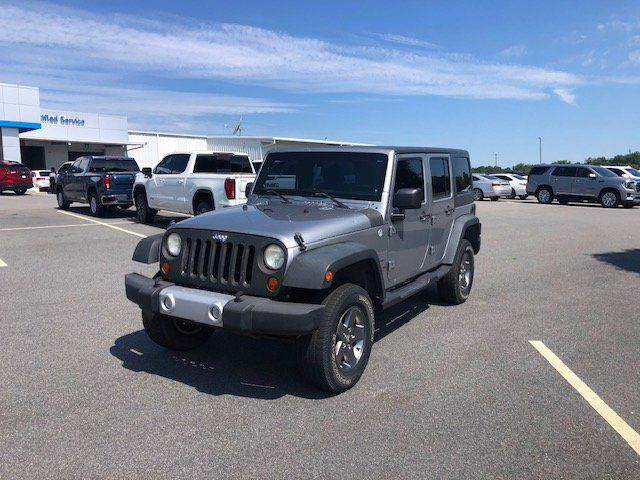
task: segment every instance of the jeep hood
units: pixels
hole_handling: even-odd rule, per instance
[[[306,244],[333,237],[381,225],[383,221],[382,215],[376,209],[343,209],[321,202],[296,202],[289,204],[281,203],[277,200],[258,204],[224,208],[182,221],[174,225],[171,229],[194,229],[209,230],[213,232],[232,232],[248,234],[278,239],[288,248],[296,247],[295,234],[300,232]]]

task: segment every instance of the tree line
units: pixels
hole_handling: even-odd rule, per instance
[[[622,154],[610,158],[602,157],[588,158],[582,163],[592,165],[628,165],[640,170],[640,152],[632,152],[634,153]],[[513,172],[527,175],[535,164],[518,163],[510,167],[491,166],[491,165],[475,167],[471,169],[475,173],[490,173]],[[559,160],[551,163],[554,164],[568,164],[572,162],[565,160]]]

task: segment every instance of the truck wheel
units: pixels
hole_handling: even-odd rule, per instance
[[[212,334],[214,330],[203,326],[181,320],[181,319],[151,312],[143,310],[142,313],[143,324],[145,331],[152,340],[159,345],[172,350],[178,350],[182,351],[189,350],[199,347],[207,341]]]
[[[536,197],[539,203],[544,204],[548,204],[552,203],[554,196],[552,190],[548,187],[542,187],[538,189],[536,193]]]
[[[323,390],[337,393],[345,391],[354,386],[358,381],[366,368],[373,343],[374,323],[374,314],[372,302],[367,292],[362,288],[353,284],[343,284],[329,294],[323,302],[326,308],[322,311],[319,328],[311,335],[299,338],[297,345],[299,364],[305,377],[311,382]]]
[[[453,265],[448,274],[439,280],[437,286],[438,292],[441,299],[453,305],[463,304],[466,301],[470,293],[473,282],[474,272],[474,252],[471,244],[467,239],[463,239],[459,245]]]
[[[620,196],[618,192],[613,190],[605,190],[600,194],[599,199],[600,204],[605,208],[613,208],[618,207],[621,202]]]
[[[89,195],[89,201],[90,209],[93,215],[99,217],[104,217],[105,208],[95,192],[91,192]]]
[[[474,190],[474,201],[479,201],[483,200],[484,196],[484,195],[481,189],[477,188],[475,189]]]
[[[138,193],[135,198],[135,202],[137,218],[140,223],[148,224],[152,223],[158,210],[152,209],[148,206],[147,198],[145,193]]]
[[[71,202],[67,201],[64,195],[62,188],[59,188],[57,192],[57,199],[58,207],[63,210],[68,210],[70,203]]]
[[[210,200],[203,200],[198,203],[194,212],[194,215],[200,215],[209,212],[213,210],[213,207]]]

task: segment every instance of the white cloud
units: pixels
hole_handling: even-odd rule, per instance
[[[430,49],[439,48],[437,44],[433,43],[423,40],[396,34],[381,34],[377,37],[388,42],[409,46],[426,48]]]
[[[564,102],[570,105],[575,105],[576,96],[571,90],[558,88],[553,90],[554,93]]]
[[[637,50],[629,52],[628,57],[629,59],[632,63],[640,65],[640,50]]]
[[[514,45],[501,51],[500,55],[507,57],[520,57],[524,55],[526,51],[526,46],[522,44],[517,44],[519,45]]]

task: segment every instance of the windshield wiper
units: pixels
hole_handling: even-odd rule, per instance
[[[317,197],[322,197],[327,198],[334,202],[338,207],[346,209],[349,209],[350,207],[338,200],[333,196],[324,192],[317,192],[312,195],[312,196]]]
[[[266,189],[266,193],[274,194],[278,196],[282,199],[284,203],[291,203],[291,201],[278,191],[271,189],[267,190]]]

